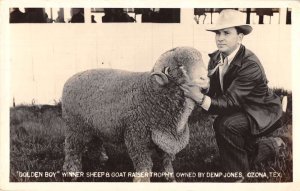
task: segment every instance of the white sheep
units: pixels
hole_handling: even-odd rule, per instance
[[[62,107],[63,117],[67,124],[65,143],[65,154],[64,171],[71,172],[75,172],[82,171],[81,160],[84,148],[94,136],[100,137],[103,142],[125,143],[127,150],[132,161],[136,172],[142,172],[150,175],[153,165],[151,157],[153,147],[163,152],[162,156],[164,171],[170,174],[174,173],[172,165],[175,155],[187,145],[189,140],[189,129],[187,123],[189,117],[195,105],[193,101],[184,97],[183,91],[180,89],[180,85],[188,82],[195,81],[200,78],[207,78],[207,71],[202,60],[201,53],[195,49],[190,47],[179,47],[168,51],[160,56],[151,72],[131,72],[119,70],[107,69],[99,69],[89,70],[75,75],[68,80],[64,86],[62,98]],[[150,181],[150,176],[136,177],[132,181]],[[175,181],[175,177],[171,176],[166,178],[170,181]],[[99,145],[99,149],[103,151],[102,145]]]

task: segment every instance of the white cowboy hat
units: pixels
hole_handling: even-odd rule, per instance
[[[252,30],[252,28],[250,25],[246,24],[245,23],[243,14],[239,11],[231,9],[226,9],[221,11],[219,16],[214,26],[205,30],[214,32],[223,29],[233,27],[238,27],[241,31],[245,35],[249,34]]]

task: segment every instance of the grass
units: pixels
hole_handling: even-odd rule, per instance
[[[71,181],[62,177],[62,168],[64,160],[64,133],[65,125],[61,117],[61,104],[52,106],[21,105],[10,109],[10,181],[15,182],[54,182]],[[197,112],[189,119],[190,127],[190,141],[186,148],[176,155],[176,159],[173,163],[174,169],[176,173],[195,172],[219,172],[221,168],[220,164],[220,160],[212,126],[213,121],[215,117],[202,113],[202,120],[198,120]],[[83,165],[86,172],[133,172],[133,166],[124,146],[105,144],[109,158],[106,164],[101,164],[96,160],[94,156],[87,154],[83,159]],[[253,178],[248,182],[290,182],[293,180],[292,173],[292,144],[290,141],[286,150],[271,160],[253,167],[253,171],[264,172],[273,172],[280,173],[282,177],[257,178]],[[287,111],[283,118],[284,123],[284,127],[275,132],[274,135],[283,134],[291,138],[292,132],[292,100],[291,93],[275,88],[275,92],[280,95],[287,95],[289,101]],[[128,177],[122,177],[120,173],[118,177],[106,177],[102,178],[96,177],[87,177],[79,178],[78,181],[91,182],[129,182],[133,179]],[[178,182],[219,182],[224,181],[220,178],[198,177],[190,177],[185,176],[176,178]],[[154,171],[159,172],[160,164],[156,155],[154,155]],[[25,176],[27,171],[31,175],[39,175],[32,172],[41,172],[42,176],[31,177]],[[52,177],[45,177],[45,172],[52,172],[57,174]],[[159,182],[164,181],[162,178],[154,177],[152,181]]]

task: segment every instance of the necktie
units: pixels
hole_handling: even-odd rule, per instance
[[[228,64],[228,59],[229,58],[225,57],[222,62],[222,56],[221,59],[222,64],[219,66],[222,66],[222,69],[221,67],[219,71],[220,73],[220,84],[223,91],[223,85],[224,81],[223,83],[224,74],[225,74],[227,70],[229,65]]]
[[[223,60],[222,53],[220,57],[221,57],[221,58],[217,65],[212,69],[208,71],[208,76],[212,76],[221,65],[222,67],[225,63],[226,61],[228,64],[228,59],[226,56],[224,62]]]
[[[220,80],[220,84],[223,91],[223,79],[224,75],[226,72],[229,66],[228,63],[228,57],[224,56],[226,57],[223,59],[223,55],[221,53],[220,56],[221,58],[218,64],[211,70],[208,71],[208,75],[209,77],[213,75],[219,67],[219,71],[220,77],[219,75]]]

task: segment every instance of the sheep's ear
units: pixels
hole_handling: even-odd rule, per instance
[[[151,76],[155,77],[155,79],[159,85],[163,86],[169,83],[169,81],[166,75],[167,74],[165,74],[161,72],[153,72],[152,74],[151,72]]]

